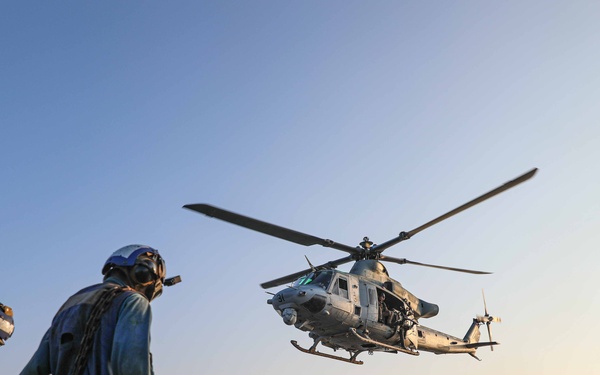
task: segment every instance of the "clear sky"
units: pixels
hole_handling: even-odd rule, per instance
[[[32,355],[58,307],[74,292],[101,279],[102,264],[114,250],[132,242],[157,247],[166,258],[169,275],[181,274],[184,281],[153,302],[152,347],[156,374],[252,374],[363,373],[526,374],[600,373],[597,357],[600,217],[600,22],[600,3],[593,1],[329,1],[120,1],[4,2],[0,14],[0,245],[2,272],[1,302],[15,308],[16,333],[0,351],[1,374],[17,374]],[[420,323],[462,338],[474,315],[483,313],[481,289],[485,289],[489,311],[504,320],[492,328],[498,350],[480,349],[481,362],[462,356],[362,354],[363,367],[302,354],[288,343],[291,338],[308,347],[312,341],[307,334],[285,325],[269,305],[259,283],[306,268],[305,254],[315,264],[342,257],[343,253],[319,247],[304,247],[227,224],[181,208],[184,204],[204,202],[352,246],[366,235],[380,243],[416,227],[535,167],[541,169],[534,179],[438,225],[389,250],[385,254],[428,263],[492,271],[493,275],[479,276],[389,264],[391,274],[417,296],[440,305],[440,315]]]

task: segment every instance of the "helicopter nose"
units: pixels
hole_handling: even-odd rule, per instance
[[[294,309],[297,315],[297,320],[301,320],[305,318],[307,314],[315,314],[320,312],[326,307],[327,301],[327,297],[326,292],[317,288],[312,288],[303,287],[299,288],[288,288],[281,291],[274,295],[267,303],[272,305],[279,315],[283,316],[284,310],[289,308]],[[291,321],[291,316],[287,321]]]
[[[298,297],[303,297],[307,292],[295,290],[291,288],[287,288],[275,294],[272,299],[270,299],[268,303],[272,305],[275,310],[282,311],[286,308],[291,307],[297,309]]]

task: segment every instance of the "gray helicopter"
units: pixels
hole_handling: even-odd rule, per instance
[[[443,354],[465,353],[479,360],[475,354],[478,347],[499,345],[492,338],[490,324],[502,320],[489,314],[484,296],[484,316],[475,316],[463,339],[421,325],[418,319],[436,316],[440,310],[438,306],[416,297],[390,276],[382,262],[416,265],[473,274],[490,274],[486,272],[423,263],[382,255],[383,251],[392,246],[409,239],[419,232],[517,185],[532,178],[537,171],[536,168],[473,200],[408,232],[401,232],[395,239],[376,245],[365,236],[359,246],[353,247],[265,222],[205,204],[188,204],[185,208],[231,223],[305,246],[319,245],[349,253],[344,257],[314,267],[307,258],[310,268],[260,284],[265,289],[291,283],[288,287],[276,293],[268,301],[287,324],[309,333],[314,345],[307,349],[292,340],[292,346],[305,353],[356,364],[364,364],[356,358],[365,351],[370,354],[374,352],[403,353],[416,356],[422,351]],[[344,349],[350,354],[348,358],[315,350],[319,344],[335,350]],[[486,325],[489,338],[489,342],[480,342],[480,325]],[[355,262],[349,272],[338,271],[335,267],[350,262]]]

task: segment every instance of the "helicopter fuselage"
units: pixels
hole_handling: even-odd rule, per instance
[[[268,302],[282,317],[285,323],[306,332],[317,342],[336,350],[344,349],[352,353],[359,353],[365,351],[405,351],[412,354],[418,349],[438,354],[453,353],[475,353],[476,347],[466,346],[479,340],[478,323],[474,322],[463,339],[440,332],[418,324],[417,319],[435,316],[439,310],[438,306],[419,299],[402,287],[400,283],[390,278],[382,264],[374,260],[357,261],[349,273],[333,270],[323,270],[314,272],[302,277],[289,287],[278,292]],[[381,294],[384,294],[386,307],[391,310],[402,310],[408,303],[414,314],[413,324],[403,330],[398,326],[403,322],[392,323],[382,320],[379,303]]]

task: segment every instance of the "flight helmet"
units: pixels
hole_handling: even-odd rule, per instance
[[[162,294],[162,289],[165,282],[166,270],[166,266],[164,261],[157,250],[148,246],[135,244],[123,247],[114,252],[107,260],[102,269],[102,274],[106,275],[113,269],[120,269],[128,278],[134,288],[143,294],[151,301]]]

